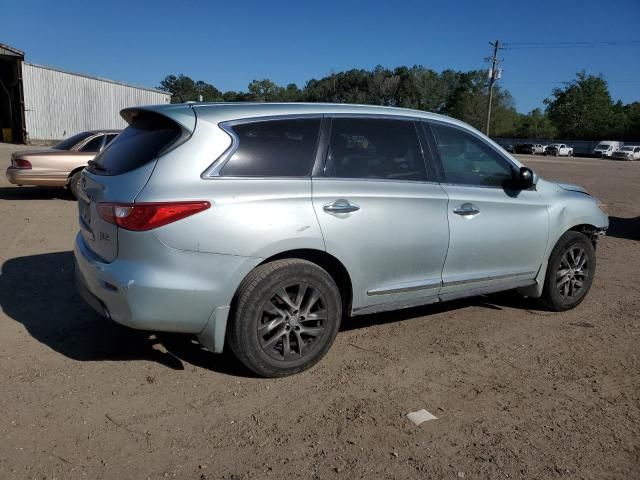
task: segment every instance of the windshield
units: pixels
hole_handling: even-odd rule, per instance
[[[601,150],[605,150],[609,149],[610,145],[611,144],[601,143],[596,148],[596,149]]]
[[[627,152],[633,151],[633,147],[623,147],[622,146],[621,151],[629,151]]]
[[[92,135],[92,132],[83,132],[75,135],[66,139],[55,145],[51,148],[58,150],[69,150],[83,140],[87,138]]]

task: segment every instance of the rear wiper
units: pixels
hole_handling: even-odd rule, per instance
[[[94,160],[89,160],[88,162],[88,166],[89,166],[93,169],[98,171],[102,171],[106,172],[108,170],[99,164]]]

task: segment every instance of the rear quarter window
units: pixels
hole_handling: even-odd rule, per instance
[[[220,172],[222,176],[253,177],[295,177],[310,176],[314,162],[320,127],[321,119],[316,118],[310,119],[290,119],[261,121],[237,124],[230,127],[237,138],[237,147]]]
[[[131,121],[130,125],[119,134],[89,165],[88,170],[95,174],[102,175],[120,175],[138,168],[150,162],[158,157],[160,153],[180,138],[182,132],[180,127],[170,119],[154,112],[146,112],[142,111]]]

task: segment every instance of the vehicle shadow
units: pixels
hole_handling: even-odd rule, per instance
[[[633,218],[609,217],[609,227],[607,231],[607,236],[625,239],[636,240],[640,240],[640,216]]]
[[[48,200],[52,199],[75,200],[67,189],[60,187],[49,187],[27,186],[19,187],[18,185],[13,187],[0,187],[0,200]]]
[[[222,354],[213,354],[202,348],[192,335],[145,332],[124,327],[103,318],[88,307],[75,291],[73,252],[67,251],[14,258],[4,262],[0,277],[0,307],[7,316],[22,324],[35,339],[71,359],[82,361],[116,361],[139,360],[154,361],[172,369],[183,370],[186,363],[229,375],[251,377],[255,376],[227,351]],[[500,310],[505,307],[535,310],[540,309],[534,301],[511,293],[500,294],[377,314],[364,315],[345,319],[341,329],[345,331],[404,320],[412,318],[474,306]]]
[[[2,267],[0,278],[0,307],[7,316],[22,324],[35,339],[71,359],[82,361],[113,361],[142,360],[153,361],[177,370],[184,370],[184,361],[225,374],[236,376],[253,376],[247,369],[228,354],[216,355],[206,351],[190,335],[164,334],[136,330],[124,327],[102,317],[87,306],[75,290],[73,252],[67,251],[14,258],[6,261]]]

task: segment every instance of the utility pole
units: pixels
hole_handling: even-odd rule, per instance
[[[489,136],[490,130],[490,125],[492,102],[493,88],[495,81],[499,79],[501,76],[500,70],[496,69],[500,61],[497,57],[498,51],[502,48],[498,40],[489,43],[493,48],[493,57],[486,57],[484,60],[491,63],[491,67],[489,73],[489,92],[487,114],[486,126],[485,131],[486,135]]]

